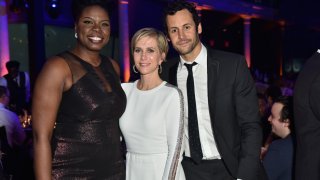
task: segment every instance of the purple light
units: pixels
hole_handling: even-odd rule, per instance
[[[120,21],[119,25],[120,29],[120,43],[122,51],[121,52],[121,58],[119,58],[123,61],[121,62],[123,69],[124,82],[128,82],[130,78],[130,51],[129,47],[130,47],[129,39],[129,35],[128,12],[128,4],[129,4],[128,0],[119,0],[119,15]]]
[[[6,7],[6,2],[4,1],[0,1],[0,74],[1,76],[7,73],[7,71],[5,67],[6,62],[9,60],[9,48],[8,25]]]

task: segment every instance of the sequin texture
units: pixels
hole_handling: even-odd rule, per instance
[[[125,180],[125,167],[121,149],[120,141],[119,118],[124,111],[126,103],[125,95],[120,85],[119,80],[113,68],[111,63],[107,58],[103,58],[101,63],[98,67],[94,67],[69,52],[65,52],[59,55],[64,58],[68,64],[73,75],[73,85],[68,91],[64,92],[60,105],[52,140],[52,155],[53,159],[52,170],[52,179],[100,179]]]

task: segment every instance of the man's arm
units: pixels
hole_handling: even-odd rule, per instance
[[[309,96],[310,102],[310,106],[313,113],[319,121],[320,122],[320,92],[320,74],[318,74],[318,75],[315,79],[310,89],[310,98]]]
[[[239,61],[237,68],[235,89],[234,92],[236,112],[237,119],[241,129],[241,148],[239,156],[239,166],[238,170],[237,177],[238,178],[246,180],[253,180],[258,179],[259,170],[260,166],[260,160],[259,158],[261,145],[262,135],[262,131],[260,123],[258,106],[258,102],[257,98],[255,85],[248,68],[245,59],[242,57]]]

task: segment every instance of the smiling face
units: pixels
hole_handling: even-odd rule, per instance
[[[100,6],[94,5],[95,6],[90,6],[84,9],[75,25],[75,32],[77,33],[78,37],[78,47],[81,48],[86,49],[90,51],[99,51],[108,43],[110,35],[110,21],[108,13],[102,8]]]
[[[201,48],[201,42],[200,44],[199,34],[201,34],[202,30],[201,24],[199,24],[196,28],[196,25],[192,17],[192,15],[187,9],[183,9],[183,10],[178,11],[173,15],[167,15],[166,19],[168,35],[171,42],[174,48],[185,60],[189,61],[193,61],[197,56],[200,52]]]
[[[135,46],[133,50],[133,56],[135,65],[137,69],[140,73],[142,75],[158,75],[158,70],[159,66],[163,61],[165,57],[165,52],[161,53],[158,44],[157,40],[155,36],[145,36],[138,39],[137,40]]]
[[[272,127],[272,132],[279,136],[279,137],[283,137],[285,134],[289,129],[289,125],[288,121],[285,121],[281,120],[281,113],[284,106],[283,104],[277,102],[273,104],[271,109],[271,113],[268,119]]]

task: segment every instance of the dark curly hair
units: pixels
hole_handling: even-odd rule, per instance
[[[167,6],[164,10],[163,17],[164,28],[166,33],[168,33],[168,29],[166,21],[168,15],[173,15],[178,11],[180,11],[184,9],[188,10],[191,13],[196,26],[196,28],[199,24],[201,20],[197,13],[196,6],[194,3],[188,2],[184,0],[174,0],[176,1],[169,2]]]
[[[283,107],[281,111],[280,117],[280,121],[282,122],[286,122],[288,119],[290,124],[290,129],[293,129],[294,114],[293,107],[293,97],[291,96],[279,96],[279,97],[275,99],[274,103],[279,103],[283,105]]]
[[[74,21],[78,21],[81,14],[86,7],[92,6],[96,5],[99,6],[104,9],[107,13],[109,16],[108,0],[73,0],[72,3],[71,8],[72,6],[72,14]]]
[[[21,64],[17,61],[13,60],[9,61],[6,63],[6,68],[8,69],[12,68],[16,68],[19,69],[20,65]]]

